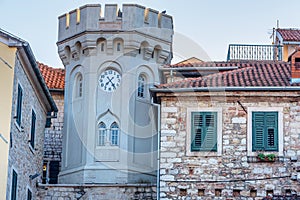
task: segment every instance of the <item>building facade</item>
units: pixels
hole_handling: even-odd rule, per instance
[[[247,61],[207,62],[194,64],[194,72],[188,71],[188,66],[164,66],[181,73],[181,77],[195,76],[195,70],[200,75],[196,78],[188,78],[159,85],[156,89],[151,89],[161,107],[160,180],[160,199],[185,199],[189,198],[200,199],[214,198],[227,199],[261,199],[267,196],[282,195],[299,195],[299,136],[299,101],[300,83],[292,80],[297,73],[295,67],[300,53],[296,52],[291,57],[291,62],[269,61]],[[225,70],[212,72],[211,67],[220,68]],[[200,72],[206,68],[210,74]]]
[[[59,17],[58,51],[65,68],[66,77],[64,105],[64,129],[62,162],[61,171],[59,175],[59,183],[121,183],[155,183],[157,166],[157,107],[151,103],[149,88],[154,84],[159,82],[158,67],[162,64],[168,64],[172,57],[171,50],[173,30],[172,16],[138,5],[124,4],[121,11],[115,4],[107,4],[102,15],[100,5],[87,5]]]
[[[42,173],[42,163],[40,162],[43,158],[44,132],[47,118],[54,117],[57,110],[57,108],[46,86],[37,66],[34,56],[28,43],[27,42],[1,30],[1,37],[2,41],[10,41],[8,46],[12,46],[12,49],[6,49],[2,53],[12,51],[15,55],[13,61],[11,60],[5,64],[13,70],[13,81],[11,93],[8,97],[12,97],[11,101],[11,105],[7,105],[10,110],[10,132],[7,143],[8,149],[8,156],[7,160],[6,173],[3,177],[7,177],[6,188],[6,193],[2,197],[9,199],[35,199],[37,192],[37,183]],[[4,85],[9,86],[10,81]]]
[[[64,120],[63,118],[64,114],[64,95],[65,73],[64,69],[50,67],[42,63],[38,63],[39,68],[54,101],[57,106],[58,110],[56,118],[52,119],[50,127],[45,130],[44,152],[43,167],[43,179],[42,183],[47,184],[58,184],[58,174],[60,170],[61,165],[62,153],[62,144]]]
[[[14,68],[14,64],[16,55],[17,47],[10,44],[9,38],[6,33],[1,33],[0,38],[0,91],[2,92],[2,96],[0,102],[0,119],[1,123],[0,128],[0,158],[1,162],[0,167],[0,177],[2,177],[0,181],[0,196],[5,197],[6,193],[7,173],[9,145],[10,135],[10,128],[11,116],[12,102],[13,86]]]

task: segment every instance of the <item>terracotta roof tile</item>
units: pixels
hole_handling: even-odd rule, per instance
[[[181,81],[166,84],[162,84],[157,86],[159,88],[184,88],[207,87],[268,87],[291,86],[300,86],[300,83],[296,84],[290,84],[290,62],[266,61],[251,61],[243,62],[243,61],[239,63],[237,62],[223,62],[227,66],[239,66],[239,68],[228,71],[212,74],[196,78],[187,78]]]
[[[300,41],[300,29],[277,29],[277,31],[281,36],[283,39],[283,41]]]
[[[42,75],[49,89],[64,89],[65,81],[65,70],[60,68],[53,68],[38,62],[38,65]]]
[[[232,61],[228,62],[224,61],[218,61],[200,62],[196,62],[190,63],[192,62],[186,63],[180,63],[169,65],[164,65],[164,68],[177,68],[194,67],[204,67],[202,68],[209,67],[237,67],[250,65],[254,64],[250,61],[252,60],[242,60],[238,61]],[[265,61],[268,62],[270,61]]]

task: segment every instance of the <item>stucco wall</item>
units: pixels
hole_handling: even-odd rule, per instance
[[[16,48],[10,48],[6,45],[0,42],[0,88],[1,93],[0,104],[0,133],[4,139],[0,138],[0,178],[1,176],[0,183],[0,197],[4,197],[6,193],[7,170],[8,164],[9,141],[10,139],[10,129],[11,115],[13,87],[14,67]],[[6,62],[7,64],[3,63]]]
[[[234,196],[234,191],[240,191],[240,197],[245,198],[254,195],[261,197],[266,196],[268,192],[273,192],[273,194],[284,194],[293,191],[300,192],[298,181],[291,180],[291,174],[297,174],[297,168],[300,164],[300,143],[299,139],[300,127],[300,111],[299,94],[286,92],[255,92],[221,93],[217,94],[213,93],[179,93],[170,96],[161,94],[161,142],[160,165],[160,183],[161,191],[160,195],[162,200],[173,199],[184,199],[188,197],[203,199],[210,197],[215,197],[216,189],[221,191],[221,196],[226,198]],[[249,138],[247,135],[247,126],[249,122],[248,114],[250,107],[255,107],[263,109],[277,109],[282,110],[282,119],[281,123],[283,131],[282,142],[283,147],[282,156],[279,156],[275,162],[258,162],[255,156],[252,157],[253,152],[249,152]],[[188,125],[191,122],[187,120],[189,110],[206,109],[211,109],[219,107],[222,111],[222,143],[221,155],[210,155],[206,152],[202,152],[202,155],[188,155],[190,150],[186,147],[190,141],[187,139],[190,132]],[[292,162],[291,159],[297,158],[297,161]],[[275,178],[277,177],[287,177],[285,178]]]

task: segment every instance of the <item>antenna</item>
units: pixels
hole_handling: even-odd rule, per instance
[[[277,20],[277,30],[279,27],[279,20]]]

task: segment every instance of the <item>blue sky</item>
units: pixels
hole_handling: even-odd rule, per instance
[[[194,56],[207,60],[225,60],[227,52],[228,44],[232,43],[255,44],[269,44],[273,41],[270,38],[272,28],[276,26],[277,19],[281,28],[300,28],[299,10],[300,6],[300,0],[226,0],[184,0],[186,1],[170,0],[152,1],[146,0],[124,1],[117,0],[113,1],[69,0],[29,0],[25,1],[15,0],[0,0],[0,7],[1,13],[0,24],[1,28],[29,42],[37,60],[45,64],[55,67],[63,67],[63,66],[57,54],[57,46],[56,48],[58,22],[57,17],[76,8],[88,3],[95,3],[104,5],[106,3],[118,3],[120,7],[122,3],[135,3],[161,11],[166,10],[168,14],[173,16],[175,32],[181,36],[176,38],[183,38],[196,46],[196,49],[190,48],[191,45],[181,45],[179,50],[174,50],[179,60]]]

